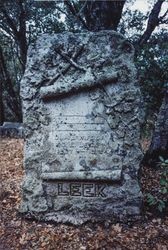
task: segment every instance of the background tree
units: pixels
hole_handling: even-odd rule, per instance
[[[17,77],[15,69],[17,66],[16,67],[17,62],[16,55],[13,50],[13,44],[11,40],[10,39],[6,39],[6,37],[3,37],[0,44],[0,79],[2,91],[1,92],[1,100],[0,104],[1,108],[1,125],[7,116],[16,121],[21,121],[22,117],[20,101],[19,88],[19,84],[17,84],[19,80]],[[10,50],[8,49],[10,44]]]
[[[21,0],[11,1],[13,0],[9,0],[0,2],[0,28],[2,32],[1,35],[1,40],[0,44],[1,48],[1,61],[0,70],[1,76],[0,76],[2,92],[1,90],[1,99],[0,104],[1,114],[0,118],[1,124],[5,121],[21,121],[22,119],[21,108],[21,104],[19,96],[19,91],[20,81],[25,69],[26,64],[27,56],[28,45],[36,39],[39,34],[47,32],[59,32],[64,30],[64,25],[60,19],[60,15],[55,7],[57,3],[51,2],[37,2],[30,0],[25,1]]]
[[[80,1],[76,3],[74,1],[66,0],[64,2],[64,3],[67,8],[67,9],[81,25],[85,29],[92,31],[104,30],[105,29],[117,30],[117,28],[121,18],[123,8],[126,1],[127,0],[119,1],[99,1],[95,0],[89,1],[85,1],[81,5]]]
[[[2,80],[1,79],[1,84],[2,88],[4,85],[7,91],[8,91],[9,95],[8,101],[9,101],[8,104],[10,106],[11,110],[15,111],[18,117],[18,119],[20,118],[19,107],[18,108],[18,103],[17,98],[20,97],[16,95],[16,91],[14,89],[11,78],[10,77],[9,72],[8,72],[3,53],[2,48],[0,45],[0,62],[1,60],[0,68]],[[11,105],[11,102],[9,100],[11,98],[12,98],[13,102]],[[4,115],[5,114],[2,114],[2,118]],[[2,110],[3,112],[3,108],[2,106]]]

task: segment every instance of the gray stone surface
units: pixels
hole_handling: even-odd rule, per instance
[[[4,122],[2,126],[0,126],[0,137],[4,137],[17,138],[23,138],[24,136],[23,127],[22,123],[8,122]]]
[[[133,62],[134,48],[122,35],[112,31],[103,31],[95,33],[90,32],[77,34],[65,33],[54,35],[43,35],[29,49],[27,67],[21,84],[26,142],[25,147],[25,169],[26,175],[23,182],[23,196],[20,211],[27,216],[34,216],[39,219],[47,221],[68,222],[78,224],[88,221],[123,219],[139,215],[141,207],[142,197],[138,181],[138,175],[139,165],[142,158],[142,153],[139,142],[141,117],[140,112],[140,92],[136,77],[136,70]]]

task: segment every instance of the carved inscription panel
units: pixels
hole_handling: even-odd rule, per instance
[[[112,169],[114,167],[111,161],[112,155],[112,150],[109,144],[111,140],[110,128],[105,118],[102,114],[104,109],[103,104],[97,100],[92,100],[90,97],[90,93],[82,93],[80,94],[50,102],[45,103],[49,112],[51,120],[50,125],[48,128],[48,141],[50,145],[51,151],[56,157],[57,171],[83,171]]]

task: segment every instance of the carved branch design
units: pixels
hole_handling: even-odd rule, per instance
[[[55,76],[50,80],[49,81],[47,84],[47,85],[51,85],[55,83],[60,77],[66,74],[71,67],[72,66],[71,64],[69,65],[64,69],[61,71]],[[71,58],[73,61],[77,59],[79,55],[81,55],[82,52],[84,48],[84,45],[83,45],[78,49],[80,50],[76,50],[72,56],[72,58]]]
[[[78,65],[73,59],[74,58],[69,57],[62,49],[59,49],[55,48],[55,50],[61,57],[62,55],[63,60],[64,59],[72,65],[70,66],[72,66],[77,69],[82,71],[85,72],[88,70],[82,66]]]

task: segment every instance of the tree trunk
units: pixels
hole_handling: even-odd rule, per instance
[[[101,1],[94,0],[90,1],[87,1],[86,5],[84,9],[84,14],[86,22],[86,24],[89,30],[94,31],[104,30],[108,29],[113,30],[117,30],[118,25],[120,21],[124,4],[125,4],[125,0],[121,1],[107,1],[109,0]]]
[[[0,10],[3,15],[4,21],[4,26],[1,28],[5,30],[4,31],[8,33],[8,34],[10,37],[12,33],[12,37],[16,42],[18,46],[19,50],[19,60],[20,58],[23,74],[25,70],[25,68],[27,57],[27,49],[28,49],[26,33],[26,12],[25,1],[21,0],[19,0],[16,2],[18,9],[19,15],[16,23],[15,18],[8,13],[8,9],[5,8],[5,2],[0,5]],[[7,26],[7,32],[4,27]]]
[[[147,27],[144,33],[140,38],[138,42],[138,44],[140,47],[144,45],[148,41],[151,36],[152,33],[159,24],[160,19],[159,16],[161,10],[162,4],[166,1],[164,0],[158,0],[154,5],[152,10],[149,16],[148,20]]]
[[[6,100],[7,98],[6,102],[8,106],[12,112],[15,116],[16,121],[21,121],[22,119],[21,109],[20,104],[18,98],[19,95],[17,94],[15,90],[6,65],[2,49],[1,45],[0,48],[0,63],[1,81],[1,89],[2,87],[1,95],[2,95],[4,88],[7,93]],[[3,106],[1,107],[3,112],[2,114],[3,120],[4,118],[4,114],[5,112]],[[3,104],[2,102],[1,104]]]
[[[20,50],[20,54],[22,63],[22,67],[24,73],[25,69],[27,58],[27,52],[28,48],[26,34],[26,12],[24,4],[24,2],[23,0],[19,0],[20,13],[19,20],[19,30],[17,36],[18,43]]]
[[[126,0],[109,1],[109,0],[100,1],[96,0],[88,1],[86,1],[85,0],[80,10],[76,3],[71,0],[64,0],[64,3],[68,10],[84,28],[91,31],[108,30],[117,30],[117,28],[121,18],[123,8],[126,1]]]
[[[0,126],[3,124],[4,120],[4,112],[3,99],[3,95],[2,93],[3,89],[3,85],[2,87],[3,83],[3,71],[2,62],[3,64],[2,59],[3,54],[2,56],[2,50],[0,46]]]
[[[2,74],[0,77],[0,126],[3,124],[4,120],[4,109],[3,105],[2,92]]]

